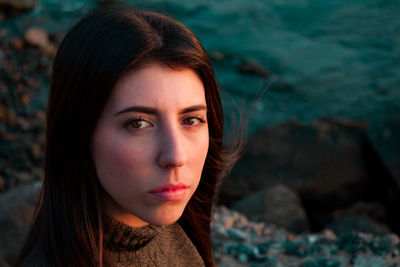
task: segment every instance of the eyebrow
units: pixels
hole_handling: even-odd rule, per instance
[[[132,107],[128,107],[114,114],[114,116],[116,116],[124,113],[133,112],[144,113],[154,115],[156,115],[160,112],[155,108],[143,106],[130,106]],[[207,110],[207,107],[204,105],[193,105],[195,106],[190,106],[183,109],[179,111],[179,114],[184,114],[197,111],[203,110]]]

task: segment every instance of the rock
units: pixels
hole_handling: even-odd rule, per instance
[[[21,94],[20,97],[20,102],[26,107],[28,106],[31,99],[30,95],[28,94],[30,93],[25,92]]]
[[[337,206],[337,202],[350,203],[362,192],[353,186],[365,184],[370,178],[365,169],[363,158],[362,145],[367,138],[365,129],[356,126],[350,127],[344,126],[333,121],[318,120],[311,125],[303,125],[296,121],[290,121],[272,128],[264,129],[255,133],[248,143],[247,148],[242,157],[233,169],[231,176],[223,183],[221,202],[229,206],[239,199],[253,193],[278,184],[283,184],[294,190],[298,194],[307,198],[311,201],[322,201],[330,206],[325,209]]]
[[[45,29],[37,27],[30,27],[25,31],[24,38],[26,42],[33,46],[39,47],[43,50],[48,50],[51,45],[48,35],[47,31]]]
[[[309,228],[305,211],[298,196],[286,186],[282,185],[277,185],[270,188],[246,197],[237,202],[232,208],[243,214],[251,220],[255,221],[264,222],[268,224],[274,224],[278,226],[283,227],[292,232],[299,233],[309,231]]]
[[[372,145],[366,132],[367,124],[347,119],[332,119],[324,118],[315,121],[310,125],[303,125],[296,121],[290,121],[272,128],[263,129],[252,136],[242,157],[233,169],[230,177],[224,182],[219,202],[229,207],[242,198],[278,184],[283,184],[295,191],[300,198],[308,216],[312,231],[320,231],[333,220],[331,213],[336,209],[348,207],[367,198],[372,202],[381,202],[386,208],[387,217],[382,220],[398,234],[400,230],[400,215],[397,211],[400,201],[400,189],[385,167],[376,151]]]
[[[280,93],[292,93],[295,91],[295,87],[290,83],[288,81],[282,80],[276,80],[271,83],[271,86],[269,90]]]
[[[210,54],[210,58],[216,61],[220,61],[224,59],[224,54],[219,51],[215,51]]]
[[[387,211],[385,206],[383,203],[375,202],[358,202],[346,208],[344,208],[335,210],[333,213],[333,218],[337,218],[341,217],[345,215],[360,215],[371,218],[375,220],[384,220],[387,216]]]
[[[248,265],[241,263],[232,257],[233,256],[227,255],[222,255],[218,264],[218,266],[225,267],[243,267],[248,266]]]
[[[4,260],[1,256],[0,259],[0,266],[5,267],[11,267],[11,265],[5,261],[5,258]]]
[[[28,77],[30,78],[27,78],[25,82],[26,82],[27,85],[35,89],[39,89],[40,88],[40,84],[39,84],[38,80],[33,77]]]
[[[212,224],[213,245],[217,266],[242,266],[236,264],[243,264],[243,266],[326,266],[334,267],[349,266],[361,259],[374,259],[379,258],[379,264],[375,265],[378,261],[366,261],[362,264],[353,266],[397,266],[400,261],[399,240],[398,236],[393,234],[382,236],[376,236],[359,232],[352,232],[342,233],[338,236],[332,231],[328,229],[321,233],[305,234],[298,235],[293,233],[288,233],[285,229],[256,222],[248,221],[248,225],[236,230],[242,230],[243,238],[239,238],[235,235],[228,234],[229,229],[224,227],[224,221],[228,216],[235,220],[244,216],[236,211],[230,210],[222,206],[216,206],[214,210]],[[262,235],[254,237],[253,232],[260,226],[265,228]]]
[[[7,246],[2,245],[0,258],[3,257],[11,265],[13,265],[26,237],[34,211],[36,203],[41,186],[41,182],[37,182],[30,185],[21,186],[10,190],[0,196],[0,244],[7,244]]]
[[[0,103],[0,122],[8,123],[12,124],[15,123],[16,119],[16,116],[14,112],[6,106]]]
[[[239,68],[239,72],[245,74],[252,74],[264,77],[269,77],[270,73],[266,68],[257,63],[248,61],[244,60]]]
[[[357,215],[344,215],[332,223],[326,226],[327,229],[332,229],[338,236],[342,233],[358,232],[371,233],[375,235],[383,235],[390,234],[391,230],[385,225],[381,224],[374,220],[365,216]]]
[[[30,148],[30,153],[33,159],[34,160],[36,161],[40,159],[42,155],[42,149],[40,145],[41,144],[35,143],[33,143]]]
[[[391,116],[387,116],[384,121],[377,128],[381,130],[374,134],[372,138],[372,142],[376,148],[382,156],[383,163],[387,167],[391,174],[394,178],[398,186],[400,186],[400,141],[398,137],[400,136],[400,109],[397,105],[397,108],[390,112]]]
[[[4,191],[5,189],[5,180],[3,176],[1,174],[0,177],[0,193]]]
[[[23,49],[24,47],[24,43],[22,39],[18,37],[15,37],[11,39],[10,42],[12,46],[15,50],[19,50],[18,51]]]
[[[333,231],[329,229],[325,229],[323,233],[325,238],[328,240],[333,241],[337,240],[337,236]]]
[[[37,5],[37,0],[0,0],[0,11],[8,14],[13,13],[19,12],[28,11],[35,9]]]

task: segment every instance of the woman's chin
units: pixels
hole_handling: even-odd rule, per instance
[[[146,221],[151,224],[159,226],[172,224],[179,220],[183,213],[183,209],[171,210],[168,209],[167,211],[163,211],[154,215],[155,216],[148,217]]]

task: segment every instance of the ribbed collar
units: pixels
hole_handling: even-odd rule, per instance
[[[105,248],[109,250],[120,251],[135,251],[145,246],[161,231],[166,227],[164,226],[159,226],[149,225],[144,227],[136,228],[132,227],[121,222],[110,216],[104,217],[104,244]]]

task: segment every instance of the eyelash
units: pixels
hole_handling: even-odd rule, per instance
[[[188,126],[199,127],[203,124],[207,122],[202,118],[199,116],[195,115],[193,116],[188,117],[184,119],[183,120],[183,121],[188,120],[195,119],[199,121],[200,122],[196,125],[192,125],[188,124]]]
[[[128,120],[123,124],[124,128],[129,129],[129,128],[138,129],[142,129],[139,127],[134,127],[133,128],[132,123],[137,122],[145,122],[152,126],[153,126],[153,124],[149,122],[146,120],[145,120],[141,117],[135,117],[137,118],[132,118]]]
[[[137,118],[132,118],[126,121],[123,125],[123,127],[127,129],[131,128],[136,129],[143,129],[139,127],[134,127],[133,128],[132,123],[137,122],[145,122],[149,124],[151,126],[153,126],[153,124],[146,120],[141,117],[135,117]],[[207,122],[201,117],[197,115],[193,115],[195,116],[190,116],[181,120],[183,121],[195,119],[199,121],[199,123],[195,125],[181,123],[184,125],[195,127],[199,127]]]

